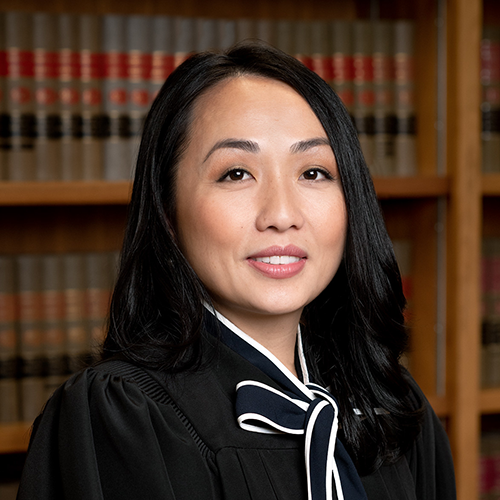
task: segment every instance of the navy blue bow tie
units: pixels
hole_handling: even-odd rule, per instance
[[[235,408],[239,425],[243,429],[254,432],[267,433],[281,433],[304,435],[305,445],[305,460],[309,500],[333,500],[333,484],[336,490],[338,500],[367,500],[366,494],[352,460],[337,436],[339,412],[336,400],[327,390],[315,384],[308,382],[304,359],[303,364],[305,383],[288,374],[276,358],[259,344],[239,330],[223,316],[216,312],[216,316],[223,324],[220,328],[222,342],[262,371],[281,386],[280,390],[257,381],[247,380],[241,382],[237,385],[236,404]]]

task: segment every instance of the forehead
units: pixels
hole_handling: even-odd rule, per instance
[[[233,136],[241,136],[251,134],[258,129],[269,128],[269,133],[273,132],[273,125],[288,129],[290,133],[300,133],[326,136],[322,126],[307,101],[288,85],[280,81],[260,76],[250,75],[243,75],[228,78],[207,91],[197,99],[193,108],[191,119],[191,134],[204,136],[222,133],[229,133]]]

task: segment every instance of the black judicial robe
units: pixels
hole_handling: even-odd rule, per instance
[[[223,345],[215,348],[205,339],[205,352],[212,360],[199,371],[169,377],[137,367],[123,360],[109,360],[76,374],[56,391],[35,423],[17,500],[130,500],[135,499],[166,500],[307,500],[303,436],[261,434],[243,430],[238,427],[233,411],[236,384],[242,380],[256,380],[279,389],[276,383],[247,361]],[[447,437],[440,423],[415,383],[411,381],[415,408],[426,405],[425,417],[420,435],[410,450],[395,464],[384,466],[374,473],[361,478],[369,500],[452,500],[456,499],[453,468]]]

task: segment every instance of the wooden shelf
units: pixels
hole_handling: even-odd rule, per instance
[[[413,177],[374,177],[374,183],[377,194],[380,199],[401,198],[425,198],[443,196],[448,195],[450,183],[448,177],[428,176],[417,176]]]
[[[125,205],[130,201],[131,183],[124,181],[118,182],[96,181],[74,181],[70,182],[55,181],[51,182],[0,182],[0,206],[85,205]],[[374,178],[374,183],[377,194],[381,199],[400,198],[422,198],[448,195],[449,181],[448,177],[426,176],[416,177],[401,178],[391,177],[386,178],[380,177]]]
[[[482,185],[482,192],[484,196],[500,196],[500,174],[483,174],[481,179]]]
[[[0,424],[0,454],[15,453],[25,452],[28,446],[30,434],[31,423],[25,422],[18,422],[20,423],[4,424]]]
[[[500,387],[498,388],[484,389],[480,392],[479,397],[479,403],[480,413],[485,414],[500,413]]]
[[[129,203],[131,189],[131,183],[126,181],[115,182],[97,181],[80,181],[68,182],[55,181],[51,182],[0,182],[0,206],[29,206],[52,205],[124,205]]]

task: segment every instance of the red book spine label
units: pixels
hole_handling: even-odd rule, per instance
[[[100,89],[96,88],[89,88],[84,90],[82,93],[82,101],[85,105],[90,106],[94,106],[99,105],[102,101],[102,93]]]
[[[353,68],[354,70],[353,79],[356,84],[360,84],[369,83],[373,81],[373,65],[371,56],[359,55],[359,54],[354,56],[353,61]]]
[[[341,53],[335,53],[332,58],[332,79],[334,83],[339,85],[353,81],[353,58]]]
[[[489,279],[490,287],[490,291],[495,294],[500,294],[500,255],[494,255],[490,258],[489,265],[489,269],[490,275]]]
[[[14,294],[6,293],[0,293],[0,322],[10,322],[15,321],[16,317],[16,298]]]
[[[21,343],[27,348],[38,348],[41,344],[41,339],[40,330],[35,323],[41,319],[42,305],[42,297],[40,292],[25,291],[19,293],[18,297],[19,313],[19,318],[21,322],[25,324],[26,328],[21,328]]]
[[[9,48],[7,54],[7,75],[13,78],[21,78],[26,77],[31,79],[34,75],[34,55],[32,51],[24,51],[17,48]]]
[[[391,82],[394,78],[394,59],[384,54],[375,54],[373,57],[373,79],[375,83],[384,82]]]
[[[65,334],[64,329],[60,326],[65,317],[65,309],[64,294],[62,291],[48,290],[42,293],[43,312],[44,318],[47,323],[43,332],[45,345],[49,347],[62,347],[65,343]]]
[[[332,61],[331,57],[329,57],[322,55],[313,55],[311,59],[312,63],[312,70],[317,73],[320,77],[326,81],[331,81],[332,79],[333,70],[332,65]]]
[[[151,78],[152,68],[152,58],[151,54],[147,54],[135,51],[129,52],[128,63],[128,72],[129,80],[134,81],[147,81]]]
[[[7,76],[8,72],[7,53],[5,50],[0,50],[0,77],[4,77]]]
[[[394,69],[395,81],[397,85],[400,85],[410,83],[414,81],[414,61],[413,57],[408,54],[399,53],[394,56]]]
[[[163,83],[166,79],[171,73],[174,69],[175,65],[174,56],[170,54],[166,54],[162,52],[153,52],[151,62],[151,71],[150,78],[153,83]]]
[[[80,54],[80,63],[81,79],[84,81],[88,81],[101,78],[103,74],[103,58],[102,54],[94,53],[87,50],[83,50]]]
[[[127,54],[118,52],[108,52],[104,54],[104,77],[108,79],[128,79],[128,59]]]
[[[490,85],[500,82],[500,42],[484,39],[481,43],[481,81],[483,85]]]
[[[49,52],[42,49],[36,49],[34,55],[34,71],[35,79],[40,80],[44,79],[57,78],[59,77],[59,54],[56,52]]]
[[[69,49],[62,49],[59,54],[59,76],[61,80],[65,81],[69,81],[79,79],[81,75],[80,70],[80,54]]]

